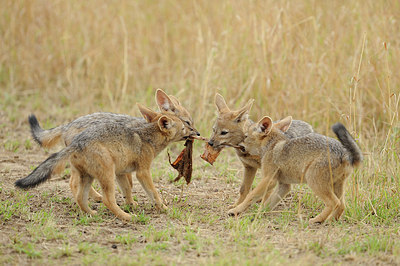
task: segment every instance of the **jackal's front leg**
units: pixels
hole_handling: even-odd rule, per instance
[[[234,208],[243,202],[247,195],[248,195],[255,177],[256,171],[257,173],[257,168],[252,167],[247,165],[244,165],[244,174],[242,184],[240,190],[240,195],[236,202],[233,205],[229,206],[229,210],[230,209]]]
[[[72,193],[75,199],[77,198],[78,189],[80,180],[80,174],[77,169],[75,169],[72,165],[71,170],[71,175],[69,183],[71,190]],[[102,200],[102,195],[97,192],[93,187],[90,187],[89,192],[89,196],[97,202],[101,202]]]
[[[145,169],[147,170],[141,170],[136,172],[137,179],[145,190],[146,192],[153,202],[155,202],[157,208],[161,210],[166,210],[168,209],[166,205],[162,202],[160,197],[157,191],[154,186],[151,176],[150,169]]]

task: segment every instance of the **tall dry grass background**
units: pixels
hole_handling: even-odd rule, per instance
[[[213,100],[217,91],[227,98],[229,106],[238,108],[251,98],[256,99],[251,114],[253,120],[269,114],[275,120],[287,115],[310,122],[318,132],[331,135],[330,126],[337,121],[343,122],[358,140],[365,154],[365,164],[350,182],[350,198],[365,197],[360,200],[368,206],[375,193],[397,197],[399,190],[399,106],[400,30],[400,1],[312,1],[93,1],[55,1],[11,0],[2,2],[0,10],[0,66],[1,110],[9,117],[10,125],[25,125],[26,117],[31,112],[58,122],[66,122],[78,116],[100,110],[138,115],[135,103],[140,102],[155,108],[153,97],[155,88],[162,88],[178,97],[191,113],[203,135],[209,136],[215,115]]]

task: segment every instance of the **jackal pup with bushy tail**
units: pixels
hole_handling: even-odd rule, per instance
[[[103,112],[99,112],[80,117],[69,123],[45,130],[42,128],[34,115],[29,115],[29,122],[31,129],[32,136],[37,143],[42,147],[47,148],[51,148],[58,144],[63,143],[66,147],[71,143],[73,138],[82,131],[92,127],[94,128],[103,126],[109,124],[113,124],[120,123],[124,124],[129,123],[132,127],[135,123],[139,127],[148,122],[143,117],[134,117],[127,115]],[[167,95],[162,89],[157,89],[155,95],[155,100],[162,114],[170,114],[175,115],[195,134],[200,135],[194,127],[193,119],[190,114],[173,95]],[[125,199],[127,204],[133,206],[137,205],[132,196],[132,190],[133,182],[131,173],[122,173],[121,176],[117,177],[117,181]],[[102,201],[102,196],[92,188],[89,190],[89,196],[97,201]],[[70,186],[73,193],[77,190],[77,184],[76,175],[71,175],[70,180]]]
[[[291,127],[292,117],[287,117],[276,123],[272,122],[271,118],[265,117],[257,123],[249,127],[246,138],[243,143],[244,149],[251,154],[262,156],[261,166],[263,178],[254,190],[248,194],[243,202],[227,212],[232,215],[236,215],[246,209],[261,198],[263,206],[273,209],[279,202],[291,189],[291,184],[300,183],[307,183],[313,191],[327,205],[321,213],[310,221],[310,223],[322,223],[332,215],[335,219],[339,219],[345,209],[344,194],[344,181],[352,173],[353,167],[358,166],[362,160],[362,154],[357,144],[343,125],[339,123],[333,125],[332,129],[340,141],[315,133],[310,133],[304,136],[290,139],[283,133]],[[279,185],[271,196],[272,191],[277,184]]]
[[[138,123],[134,121],[128,121],[112,122],[88,128],[75,136],[67,147],[49,157],[34,170],[31,174],[24,178],[16,181],[15,186],[22,188],[29,188],[34,187],[47,180],[54,174],[59,173],[63,168],[65,161],[70,160],[71,166],[71,175],[75,175],[76,184],[71,187],[77,187],[77,191],[72,191],[76,201],[82,210],[90,214],[97,213],[88,207],[88,196],[94,177],[99,181],[103,194],[103,203],[119,218],[125,220],[131,220],[131,215],[125,212],[116,204],[115,193],[115,177],[121,183],[128,182],[122,173],[136,172],[136,176],[139,181],[149,196],[155,202],[157,209],[166,209],[155,188],[151,178],[150,169],[153,159],[170,143],[186,139],[194,133],[175,115],[158,113],[138,104],[139,109],[148,123]],[[129,183],[123,186],[129,187]]]
[[[217,93],[215,96],[215,103],[218,113],[217,119],[215,121],[213,127],[213,131],[208,144],[218,151],[227,146],[238,146],[245,138],[245,134],[250,126],[254,125],[256,123],[249,119],[249,113],[254,101],[253,99],[249,100],[247,104],[238,110],[231,110],[228,106],[223,96]],[[257,171],[261,166],[261,157],[258,155],[254,155],[240,149],[235,149],[237,155],[243,165],[243,179],[242,184],[239,190],[240,194],[238,198],[231,208],[235,207],[243,202],[243,201],[251,190],[251,187]],[[313,130],[310,124],[300,120],[293,120],[291,126],[285,133],[288,138],[293,138],[306,135],[314,131]]]

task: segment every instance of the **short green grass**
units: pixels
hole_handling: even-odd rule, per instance
[[[28,214],[30,210],[28,203],[29,199],[33,197],[29,194],[29,192],[22,193],[17,191],[16,193],[10,192],[12,193],[7,193],[7,196],[11,198],[9,199],[0,201],[0,219],[4,222],[11,220],[16,217],[20,216],[21,215]]]
[[[29,259],[41,258],[42,256],[42,254],[34,244],[30,243],[16,242],[13,247],[15,250],[17,252],[21,254],[23,253],[27,255]]]
[[[18,140],[14,140],[14,141],[9,140],[4,143],[4,149],[8,151],[17,152],[19,149],[21,144]]]

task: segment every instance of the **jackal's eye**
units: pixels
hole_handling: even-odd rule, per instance
[[[225,135],[228,134],[228,131],[224,131],[226,130],[222,131],[221,130],[221,135]]]
[[[192,124],[188,121],[183,121],[189,126]]]

